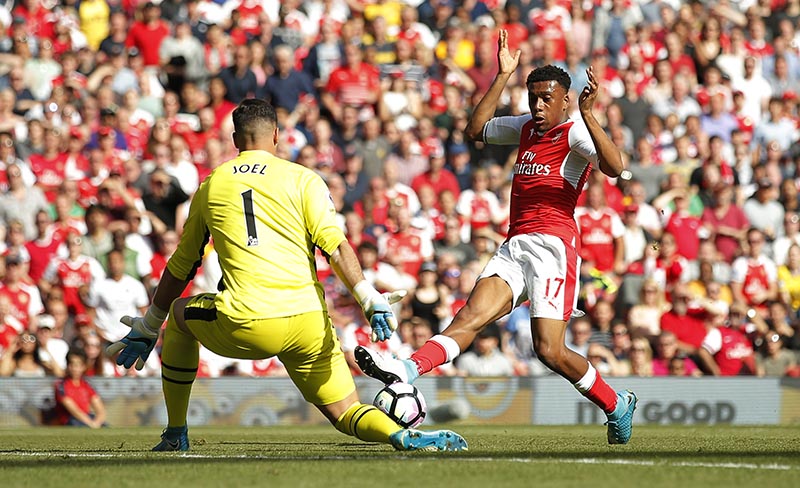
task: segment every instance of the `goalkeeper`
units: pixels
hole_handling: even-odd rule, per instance
[[[360,303],[371,325],[373,342],[388,339],[397,325],[389,303],[401,299],[403,294],[382,295],[365,281],[357,259],[335,219],[336,213],[326,185],[315,172],[275,156],[278,132],[275,110],[264,100],[246,99],[233,111],[234,142],[240,153],[236,158],[221,165],[201,184],[192,201],[179,246],[170,259],[145,317],[123,317],[121,321],[132,328],[130,334],[107,349],[110,354],[120,353],[116,364],[140,369],[155,346],[162,323],[166,318],[162,348],[162,384],[169,422],[155,451],[184,451],[189,449],[186,419],[190,395],[199,362],[199,343],[221,356],[244,359],[262,359],[278,355],[306,400],[315,405],[339,431],[365,441],[388,443],[401,450],[458,450],[467,448],[462,436],[450,431],[427,432],[403,429],[375,407],[360,403],[352,377],[326,308],[322,285],[317,281],[314,260],[315,245],[329,257],[332,268]],[[179,298],[198,267],[208,238],[212,238],[222,271],[219,293]]]

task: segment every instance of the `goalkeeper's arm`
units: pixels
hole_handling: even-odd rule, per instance
[[[338,247],[330,257],[331,268],[359,302],[372,328],[372,342],[387,340],[398,325],[391,308],[391,303],[398,301],[405,295],[405,291],[397,292],[390,294],[381,294],[365,278],[359,262],[350,244],[345,240]]]

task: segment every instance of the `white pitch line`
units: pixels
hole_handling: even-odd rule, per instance
[[[604,464],[615,465],[684,467],[693,468],[709,468],[780,471],[796,470],[800,467],[773,463],[767,464],[720,462],[721,463],[684,461],[669,462],[649,460],[636,460],[616,458],[548,458],[535,459],[529,458],[458,457],[444,458],[455,461],[506,462],[529,464],[585,464],[600,465]],[[13,451],[1,451],[0,457],[21,457],[118,458],[130,457],[145,458],[155,458],[149,453],[126,452],[112,453],[70,452]],[[191,453],[175,454],[174,457],[179,457],[195,459],[243,459],[285,461],[336,461],[357,459],[359,456],[327,456],[305,457],[250,455],[210,455]],[[427,458],[414,457],[406,459],[416,461],[441,461],[442,458],[431,457]]]

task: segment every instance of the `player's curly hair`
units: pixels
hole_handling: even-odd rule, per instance
[[[253,131],[260,125],[264,124],[272,128],[277,127],[277,116],[274,107],[269,103],[264,100],[252,98],[243,100],[234,110],[232,114],[232,118],[235,132],[243,133]]]
[[[562,69],[553,65],[546,65],[535,69],[529,74],[526,81],[526,85],[529,86],[533,83],[544,81],[555,81],[563,87],[567,92],[570,88],[571,84],[571,79],[568,73]]]

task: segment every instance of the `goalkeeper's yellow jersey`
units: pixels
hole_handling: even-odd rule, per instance
[[[221,290],[216,297],[216,309],[233,319],[260,319],[290,316],[325,309],[323,290],[316,277],[314,250],[316,245],[329,256],[346,238],[335,218],[336,212],[327,187],[319,175],[300,165],[283,160],[264,151],[244,151],[236,158],[219,166],[203,181],[193,198],[179,246],[167,265],[170,272],[179,279],[191,278],[201,263],[204,245],[212,238],[222,272]]]

